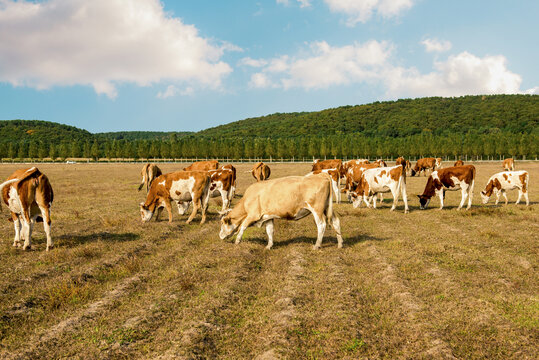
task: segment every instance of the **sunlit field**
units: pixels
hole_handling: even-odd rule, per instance
[[[275,246],[270,250],[263,250],[267,240],[264,228],[248,228],[240,245],[218,238],[220,198],[211,199],[207,223],[200,226],[200,213],[190,226],[176,211],[171,225],[163,214],[161,222],[141,223],[138,204],[145,199],[145,191],[137,192],[142,164],[42,164],[37,167],[49,177],[55,193],[52,214],[53,251],[45,252],[46,240],[41,223],[35,225],[32,250],[26,252],[12,247],[14,232],[5,203],[2,207],[0,258],[0,359],[72,358],[99,359],[171,359],[175,358],[272,359],[373,359],[380,358],[537,359],[539,355],[539,240],[539,162],[516,162],[516,168],[530,171],[530,206],[516,205],[517,191],[508,192],[509,205],[481,204],[480,192],[491,175],[502,170],[501,162],[476,164],[477,172],[472,210],[457,211],[461,191],[447,192],[445,209],[438,211],[438,200],[433,198],[427,210],[419,210],[417,195],[422,193],[427,177],[406,178],[410,213],[405,215],[402,200],[394,213],[389,211],[392,201],[386,193],[384,204],[377,209],[355,208],[345,200],[334,208],[340,216],[345,247],[338,249],[334,230],[329,227],[320,250],[312,251],[317,229],[311,216],[297,222],[275,221]],[[310,164],[271,164],[271,178],[307,174]],[[233,206],[254,180],[248,171],[253,164],[236,164],[238,191]],[[0,177],[2,181],[16,169],[27,165],[0,165]],[[163,173],[182,169],[186,164],[161,164]]]

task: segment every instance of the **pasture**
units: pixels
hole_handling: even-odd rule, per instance
[[[379,209],[354,208],[345,201],[334,207],[341,218],[344,247],[337,250],[335,232],[328,228],[320,251],[311,251],[317,232],[311,216],[297,222],[275,221],[275,246],[267,252],[265,229],[249,228],[238,246],[218,238],[220,198],[211,199],[207,223],[200,226],[200,213],[190,226],[175,211],[172,225],[168,225],[166,211],[159,222],[141,223],[138,204],[145,199],[145,191],[137,192],[142,164],[107,164],[37,165],[49,178],[56,194],[52,208],[52,236],[56,247],[47,254],[42,223],[35,226],[31,252],[12,248],[14,231],[5,204],[2,208],[0,255],[0,359],[48,358],[127,359],[219,358],[228,359],[335,359],[382,358],[535,359],[539,357],[539,184],[539,163],[517,162],[516,167],[530,172],[530,206],[514,205],[518,191],[508,192],[509,205],[481,204],[480,192],[492,174],[502,170],[499,163],[478,164],[472,210],[456,212],[461,192],[447,192],[445,210],[437,211],[438,199],[433,199],[428,209],[421,212],[416,194],[422,193],[427,177],[406,178],[410,210],[405,216],[401,199],[395,212],[389,212],[391,197],[386,193],[384,203]],[[310,172],[310,164],[270,164],[272,178]],[[254,180],[249,172],[253,164],[238,164],[238,191],[232,205]],[[17,168],[25,166],[1,164],[0,175],[2,181]],[[182,169],[185,164],[161,164],[163,173]]]

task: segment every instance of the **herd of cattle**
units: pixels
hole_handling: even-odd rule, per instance
[[[376,196],[382,201],[382,193],[391,192],[393,198],[392,211],[397,207],[399,192],[404,202],[404,213],[409,212],[406,188],[406,178],[408,171],[412,177],[431,170],[423,194],[418,195],[421,209],[426,209],[432,197],[437,196],[443,209],[446,190],[461,190],[460,210],[468,199],[466,210],[471,207],[476,173],[475,167],[458,160],[452,167],[442,168],[442,158],[420,158],[413,168],[410,162],[400,156],[394,166],[388,166],[382,159],[372,163],[367,160],[327,160],[314,162],[310,173],[304,176],[290,176],[269,180],[270,168],[262,162],[256,163],[251,172],[257,182],[249,186],[237,205],[231,210],[230,205],[236,189],[236,168],[231,165],[220,166],[216,160],[196,162],[180,171],[164,174],[155,164],[146,164],[141,171],[142,179],[139,190],[145,186],[147,192],[146,201],[139,204],[142,222],[150,221],[155,212],[157,220],[164,207],[167,211],[171,223],[173,202],[181,215],[185,214],[192,203],[194,207],[186,223],[191,223],[200,208],[202,225],[206,219],[206,211],[210,197],[222,197],[220,238],[224,239],[237,233],[235,242],[239,243],[246,228],[253,225],[265,225],[268,238],[268,250],[273,244],[274,219],[298,220],[312,213],[319,233],[314,248],[319,248],[327,225],[333,227],[337,235],[338,247],[342,247],[342,240],[339,217],[333,210],[333,201],[340,202],[342,192],[355,207],[360,207],[362,202],[368,207],[376,208]],[[15,234],[13,246],[21,246],[25,250],[31,248],[31,234],[35,222],[43,222],[47,240],[47,250],[53,247],[50,231],[50,208],[53,201],[53,190],[47,177],[36,168],[16,170],[0,187],[3,200],[11,212],[10,221],[14,222]],[[517,188],[519,192],[517,205],[523,196],[529,206],[528,190],[529,176],[528,171],[514,171],[514,159],[504,159],[503,164],[504,171],[491,176],[481,194],[483,204],[488,203],[490,197],[495,193],[497,205],[501,194],[508,203],[506,191]]]

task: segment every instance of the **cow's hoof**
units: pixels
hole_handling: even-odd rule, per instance
[[[404,213],[407,214],[409,213],[409,211],[407,208]]]
[[[22,248],[24,251],[31,250],[31,245],[27,245],[29,246],[23,246],[23,248]]]
[[[314,251],[321,249],[320,248],[320,246],[314,245],[312,249]]]
[[[55,247],[52,245],[46,247],[46,251],[49,251]]]
[[[271,250],[271,246],[267,246],[266,245],[265,250]]]

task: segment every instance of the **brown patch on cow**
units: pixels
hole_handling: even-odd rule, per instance
[[[507,181],[508,179],[508,175],[507,174],[503,174],[504,179]]]
[[[402,167],[392,169],[389,173],[392,180],[397,181],[398,181],[401,176],[402,176],[403,172],[403,167],[401,166]]]
[[[342,166],[342,160],[338,159],[334,159],[332,160],[317,161],[313,164],[311,172],[312,171],[327,169],[336,169],[340,172],[341,172]]]
[[[377,177],[374,177],[374,182],[378,183],[378,181]]]
[[[181,195],[181,192],[177,190],[175,192],[177,196]]]
[[[196,162],[187,167],[182,170],[186,171],[204,171],[215,170],[219,168],[219,164],[217,160],[209,160],[207,161],[202,161]]]
[[[454,166],[463,166],[464,164],[465,163],[461,160],[457,160],[454,164]]]
[[[383,170],[380,172],[381,177],[382,176],[386,174],[386,172],[387,171]]]
[[[520,175],[519,174],[519,178],[522,185],[522,192],[525,193],[526,193],[527,189],[527,179],[528,173],[524,173]]]

